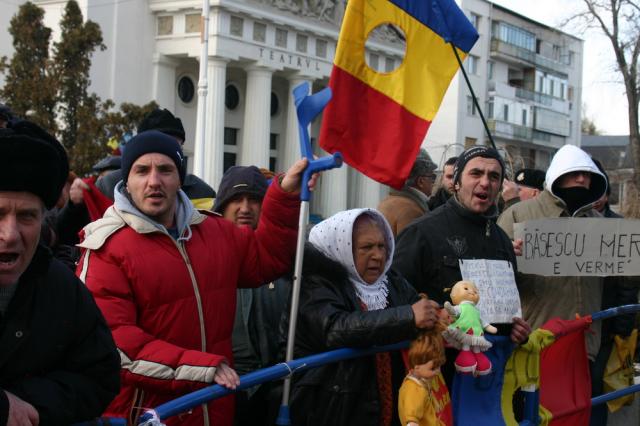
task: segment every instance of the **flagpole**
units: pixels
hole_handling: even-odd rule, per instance
[[[206,108],[207,104],[208,84],[207,78],[208,56],[209,24],[209,15],[210,13],[209,0],[203,0],[201,20],[200,23],[200,31],[201,51],[199,69],[198,94],[197,113],[197,131],[194,150],[194,174],[202,179],[205,179],[205,150],[207,113]],[[207,183],[213,184],[211,181]]]
[[[458,63],[470,92],[473,100],[474,105],[479,113],[481,119],[486,133],[493,148],[497,150],[496,146],[489,128],[482,111],[465,69],[463,65],[462,61],[454,44],[450,43]]]

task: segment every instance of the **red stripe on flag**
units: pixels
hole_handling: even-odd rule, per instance
[[[409,174],[426,133],[431,123],[416,116],[385,95],[377,91],[338,67],[334,65],[330,81],[333,96],[323,114],[320,136],[320,146],[326,151],[333,153],[340,150],[346,163],[373,179],[398,189],[402,187]]]

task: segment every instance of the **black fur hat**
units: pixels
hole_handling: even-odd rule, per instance
[[[69,166],[66,152],[61,144],[52,136],[35,124],[27,121],[21,121],[10,124],[10,128],[0,129],[0,191],[24,191],[32,193],[40,197],[47,208],[52,208],[58,199],[69,173]]]

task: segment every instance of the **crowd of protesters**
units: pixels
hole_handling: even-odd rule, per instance
[[[299,193],[306,160],[297,161],[286,173],[274,173],[247,165],[227,169],[216,191],[186,170],[182,147],[187,136],[180,120],[164,108],[155,110],[139,124],[137,135],[126,143],[121,156],[108,156],[95,165],[91,176],[79,177],[69,170],[66,152],[55,138],[34,124],[12,116],[8,108],[0,105],[0,425],[65,425],[102,416],[125,418],[132,424],[148,409],[215,382],[233,390],[239,385],[239,376],[283,361],[299,215]],[[367,347],[414,339],[420,331],[434,329],[450,296],[445,290],[463,278],[458,261],[470,258],[506,261],[514,268],[524,316],[498,326],[496,331],[521,345],[534,329],[552,317],[568,319],[612,306],[638,302],[638,282],[632,279],[585,277],[544,277],[517,273],[517,256],[521,254],[521,240],[514,240],[514,224],[535,219],[561,217],[616,217],[608,203],[608,176],[599,164],[576,146],[563,146],[553,158],[547,173],[533,169],[517,170],[509,180],[501,155],[492,148],[477,145],[444,162],[439,188],[434,192],[437,166],[422,149],[403,189],[391,192],[377,209],[357,209],[340,212],[312,227],[305,250],[295,348],[295,358],[343,347]],[[339,362],[294,375],[290,401],[293,425],[399,425],[398,393],[408,368],[400,351]],[[281,393],[280,383],[267,383],[194,408],[164,422],[168,425],[237,425],[274,424]],[[595,393],[602,392],[601,378],[615,335],[629,335],[635,323],[628,315],[594,328],[586,337]],[[490,371],[483,358],[456,358],[448,349],[441,381],[451,387],[455,365],[480,376]],[[606,413],[594,412],[591,424],[606,424]],[[450,413],[441,407],[439,424],[450,424]]]

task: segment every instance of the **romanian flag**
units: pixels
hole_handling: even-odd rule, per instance
[[[458,63],[450,43],[457,47],[460,58],[464,59],[478,38],[478,33],[453,0],[349,0],[343,21],[329,85],[334,95],[324,111],[320,139],[321,148],[331,153],[339,150],[347,163],[373,179],[400,189],[409,174],[421,144],[449,85],[458,68]],[[377,26],[391,24],[403,31],[406,41],[405,56],[400,66],[392,72],[380,73],[370,68],[365,61],[365,43],[371,31]]]

